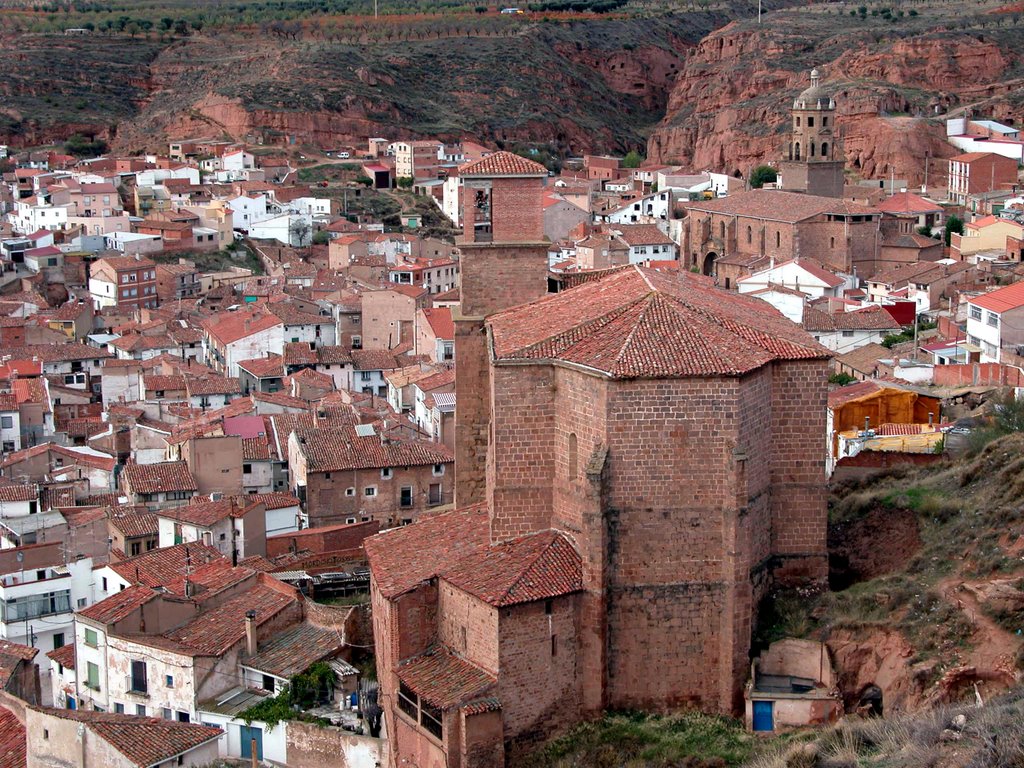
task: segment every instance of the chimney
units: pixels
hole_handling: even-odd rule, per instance
[[[869,431],[870,427],[870,417],[865,417],[864,430],[865,432]]]
[[[245,619],[246,654],[250,657],[255,656],[257,652],[256,623],[256,611],[251,609],[246,612]]]

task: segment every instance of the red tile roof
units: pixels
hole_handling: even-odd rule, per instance
[[[560,533],[548,530],[483,549],[464,557],[454,565],[442,571],[441,578],[493,606],[500,607],[549,598],[580,591],[582,587],[582,568],[580,556],[568,539]]]
[[[64,645],[54,650],[47,653],[47,657],[69,670],[74,670],[76,661],[75,647],[75,643],[73,642]]]
[[[313,664],[338,652],[345,644],[343,627],[322,627],[303,622],[273,637],[259,649],[257,655],[244,659],[245,666],[282,678],[289,679],[303,672]]]
[[[637,266],[616,270],[564,292],[489,317],[495,360],[559,360],[584,366],[618,378],[650,378],[741,375],[776,360],[826,358],[830,354],[802,330],[761,300],[709,287],[706,281],[687,273],[673,275]]]
[[[1024,306],[1024,281],[1022,281],[970,299],[969,303],[994,312],[1000,313]]]
[[[82,723],[139,768],[149,768],[189,751],[220,737],[224,732],[217,727],[140,716],[80,710],[72,710],[32,707],[34,711],[58,718]]]
[[[197,490],[196,482],[184,461],[177,461],[151,464],[127,464],[124,468],[122,477],[133,493],[144,494],[177,491],[193,491]]]
[[[242,458],[246,461],[269,461],[271,457],[269,443],[266,437],[258,437],[254,438],[242,438]]]
[[[237,366],[257,378],[263,378],[284,377],[284,365],[281,355],[272,354],[265,357],[251,359],[239,362]]]
[[[263,493],[249,494],[248,498],[255,502],[263,503],[266,509],[271,510],[299,506],[300,502],[299,499],[287,493],[279,492],[272,492],[270,493]]]
[[[112,624],[125,619],[141,606],[157,598],[157,593],[148,586],[133,585],[77,612],[77,615],[103,624]]]
[[[873,305],[856,311],[828,313],[811,306],[804,307],[802,326],[808,331],[825,331],[832,332],[842,330],[889,331],[899,331],[901,327],[885,309],[877,305]]]
[[[421,518],[417,522],[365,539],[364,546],[372,571],[374,582],[385,598],[393,598],[412,589],[421,583],[437,576],[440,570],[463,557],[489,545],[490,535],[487,509],[482,505]]]
[[[39,495],[38,488],[35,484],[16,483],[8,481],[3,481],[0,485],[0,501],[7,502],[30,501],[37,500]]]
[[[436,307],[422,309],[425,318],[436,338],[444,340],[454,340],[454,323],[452,318],[451,309],[448,307]]]
[[[454,460],[454,455],[446,446],[435,442],[398,440],[383,441],[379,436],[358,436],[351,426],[297,430],[296,435],[301,450],[306,456],[307,472],[329,472],[370,468],[407,467],[449,463]]]
[[[202,326],[210,336],[222,344],[229,344],[252,335],[284,324],[276,315],[259,311],[247,311],[242,310],[234,312],[222,312],[202,322]]]
[[[26,739],[26,729],[12,711],[4,707],[0,707],[0,768],[25,768],[27,762]]]
[[[943,209],[937,204],[929,201],[911,192],[901,192],[893,195],[877,205],[877,209],[887,213],[896,214],[911,214],[916,215],[928,213],[941,213]]]
[[[195,501],[185,505],[164,509],[157,513],[158,517],[179,521],[202,527],[209,527],[220,521],[230,517],[237,517],[245,513],[247,505],[240,503],[233,497],[228,497],[213,501],[209,500],[204,496],[202,501]]]
[[[186,390],[189,396],[241,394],[240,381],[236,378],[215,377],[190,377],[186,379]]]
[[[171,581],[182,573],[187,566],[195,568],[215,560],[226,560],[222,554],[214,548],[198,543],[188,543],[153,550],[109,565],[118,575],[131,583],[141,584],[154,588],[168,585]]]
[[[108,514],[109,523],[118,530],[127,538],[134,538],[156,536],[158,532],[158,521],[156,516],[141,509],[129,506],[111,508]]]
[[[462,165],[458,169],[460,177],[483,177],[487,178],[501,176],[540,176],[547,177],[548,169],[543,165],[510,152],[501,151],[491,154],[479,160]]]
[[[400,680],[430,704],[444,710],[481,696],[495,686],[496,678],[455,655],[452,651],[442,646],[436,646],[403,662],[396,671]]]
[[[352,350],[351,355],[355,370],[392,370],[401,367],[405,364],[398,360],[394,354],[386,350],[372,349],[361,349],[359,350]]]
[[[876,208],[856,204],[837,199],[776,190],[757,189],[736,193],[716,200],[684,203],[684,207],[691,210],[793,223],[828,213],[843,215],[879,215],[880,211]]]

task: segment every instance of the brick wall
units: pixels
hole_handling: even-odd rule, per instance
[[[490,398],[490,372],[487,355],[486,338],[482,320],[460,318],[456,309],[455,337],[456,357],[456,392],[457,406],[455,416],[455,502],[460,507],[483,502],[486,497],[485,471],[491,407]]]
[[[381,526],[375,520],[348,525],[338,525],[327,528],[315,528],[267,537],[266,543],[268,559],[293,551],[306,550],[316,553],[340,550],[354,549],[361,546],[364,539],[377,533]]]
[[[533,750],[541,740],[579,718],[580,704],[580,685],[577,655],[577,638],[580,632],[577,596],[566,596],[549,601],[541,601],[500,609],[500,675],[498,683],[498,697],[501,702],[506,736],[510,741],[509,749],[514,750],[520,745]]]
[[[471,662],[497,676],[499,668],[498,639],[498,610],[475,597],[443,581],[439,584],[438,639]]]
[[[1019,387],[1024,386],[1024,372],[1018,368],[998,363],[978,363],[966,365],[950,365],[934,366],[933,371],[933,383],[937,386],[1010,386]]]
[[[551,366],[492,366],[493,420],[487,460],[488,496],[491,514],[491,539],[499,541],[550,527],[552,503],[552,485],[554,464],[556,397],[555,375]]]

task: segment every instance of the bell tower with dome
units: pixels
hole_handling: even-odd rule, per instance
[[[811,86],[800,94],[793,102],[791,132],[789,140],[783,151],[783,158],[780,164],[780,188],[787,191],[805,193],[818,196],[841,198],[843,194],[844,178],[844,166],[843,153],[835,131],[835,102],[820,84],[820,74],[816,68],[810,72]]]

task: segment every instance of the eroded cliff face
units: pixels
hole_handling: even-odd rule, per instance
[[[837,103],[837,126],[843,137],[848,168],[865,178],[896,176],[917,184],[923,180],[925,155],[941,159],[957,152],[945,141],[944,115],[948,110],[975,105],[986,114],[1009,120],[1021,116],[1011,96],[1021,85],[1012,75],[1018,56],[1005,41],[979,40],[976,35],[925,32],[903,39],[875,40],[876,35],[830,28],[829,16],[783,12],[761,28],[748,22],[732,24],[704,38],[685,63],[669,97],[666,115],[647,143],[651,160],[687,165],[691,168],[746,173],[756,165],[778,159],[788,125],[788,111],[794,97],[809,85],[808,70],[815,65],[823,72],[823,83]]]

